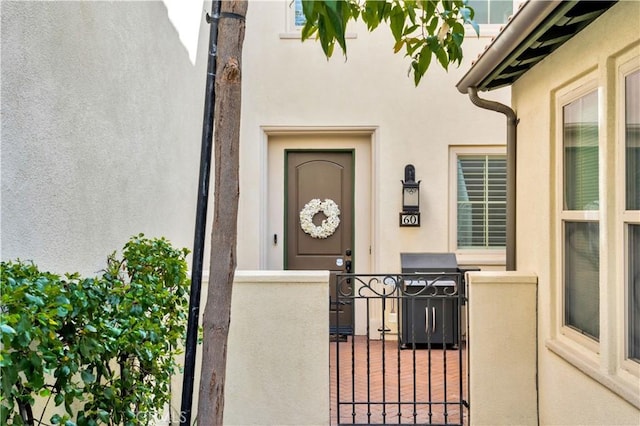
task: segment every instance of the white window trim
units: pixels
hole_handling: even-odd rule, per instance
[[[450,145],[449,151],[449,251],[455,253],[459,264],[464,265],[487,265],[504,266],[506,263],[506,249],[458,249],[457,244],[457,159],[459,155],[506,155],[506,145],[484,145],[472,146]]]
[[[599,342],[585,336],[569,327],[564,326],[564,222],[592,221],[601,222],[600,211],[577,211],[564,209],[564,181],[563,108],[570,103],[598,89],[597,73],[594,71],[571,83],[557,92],[555,98],[555,139],[556,171],[555,204],[556,208],[554,233],[555,251],[556,255],[554,261],[556,265],[555,282],[557,282],[556,293],[556,313],[555,336],[560,336],[580,345],[594,355],[599,353]],[[598,92],[598,109],[602,112],[602,94]],[[600,176],[602,176],[602,148],[599,152]],[[602,138],[602,121],[600,116],[599,121],[599,142]],[[600,185],[600,200],[603,200],[602,185]],[[602,246],[600,252],[600,264],[602,264]],[[602,271],[600,271],[600,281],[602,281]],[[592,356],[590,361],[595,361]],[[601,226],[600,235],[603,231]]]
[[[554,191],[551,198],[554,213],[552,217],[551,268],[552,311],[550,337],[544,344],[547,348],[599,383],[608,388],[634,406],[640,409],[640,368],[636,362],[626,359],[626,300],[627,295],[626,258],[626,239],[624,223],[640,223],[640,213],[624,211],[624,185],[612,185],[612,182],[624,182],[624,167],[616,167],[616,164],[624,164],[624,77],[640,67],[640,58],[636,50],[629,50],[613,60],[608,60],[598,69],[587,70],[579,77],[551,92],[553,153]],[[563,295],[563,246],[564,242],[563,220],[597,220],[600,224],[601,245],[600,250],[600,340],[596,342],[568,328],[563,326],[564,306]],[[599,90],[599,151],[600,211],[570,212],[563,211],[563,166],[562,106],[595,89]],[[615,86],[607,88],[615,80]],[[607,127],[607,120],[613,124]]]

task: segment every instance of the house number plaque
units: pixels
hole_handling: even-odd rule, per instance
[[[401,212],[399,219],[399,225],[402,227],[420,227],[420,212]]]

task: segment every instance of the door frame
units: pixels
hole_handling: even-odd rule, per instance
[[[375,243],[378,231],[377,204],[376,189],[379,183],[376,171],[378,158],[378,126],[300,127],[262,126],[261,131],[260,155],[261,159],[260,183],[259,246],[260,270],[282,270],[284,266],[284,195],[285,191],[284,178],[284,150],[327,150],[332,151],[353,150],[355,163],[354,172],[354,211],[357,205],[361,212],[354,219],[354,233],[353,251],[358,256],[357,269],[358,273],[370,273],[375,270],[378,263]],[[360,309],[356,305],[355,324],[355,334],[363,334],[366,329],[366,318],[359,313]],[[274,234],[278,236],[276,245],[274,241]]]

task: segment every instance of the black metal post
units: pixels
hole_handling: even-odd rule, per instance
[[[207,20],[210,24],[209,49],[205,95],[201,150],[199,180],[194,241],[189,309],[185,354],[180,420],[181,426],[185,426],[191,424],[195,365],[198,331],[202,276],[207,214],[212,148],[215,102],[215,77],[217,62],[217,49],[218,25],[221,6],[221,0],[215,0],[212,4],[212,17],[207,16]]]

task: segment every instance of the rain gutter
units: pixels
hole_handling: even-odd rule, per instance
[[[480,98],[478,94],[478,89],[483,83],[508,57],[555,9],[564,2],[560,0],[552,1],[529,1],[525,3],[507,25],[474,63],[471,68],[456,85],[457,89],[463,94],[468,94],[472,103],[481,108],[502,113],[507,117],[507,139],[506,214],[506,271],[512,271],[516,269],[516,165],[517,125],[518,121],[515,111],[508,106],[501,103]]]
[[[482,91],[482,84],[487,77],[525,40],[556,8],[565,2],[561,0],[545,1],[535,1],[529,0],[519,10],[488,47],[473,64],[471,68],[456,85],[457,89],[463,94],[467,94],[470,87],[475,87]]]

